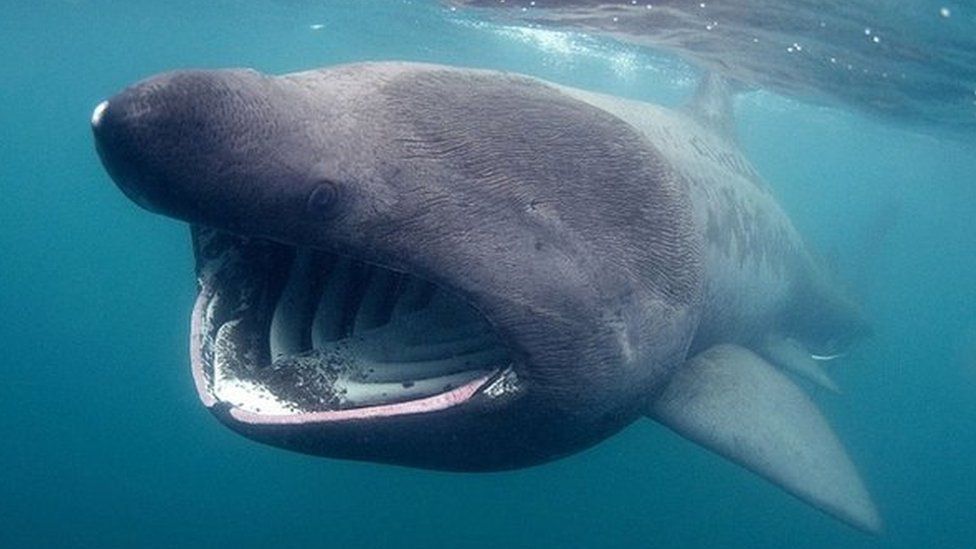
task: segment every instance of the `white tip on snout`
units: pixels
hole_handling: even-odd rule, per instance
[[[108,106],[108,101],[103,101],[96,106],[92,114],[91,121],[92,126],[97,127],[100,123],[104,113]]]

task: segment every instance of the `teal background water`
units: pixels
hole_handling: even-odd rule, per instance
[[[859,291],[878,334],[833,372],[844,394],[814,393],[860,467],[886,520],[886,532],[877,539],[858,533],[809,508],[752,475],[645,420],[588,452],[534,469],[495,474],[450,474],[312,458],[257,445],[222,428],[197,401],[188,370],[187,333],[194,288],[188,232],[181,224],[137,209],[109,182],[94,153],[87,121],[95,104],[128,83],[159,71],[180,67],[250,66],[267,72],[283,72],[354,60],[411,59],[515,70],[572,85],[675,105],[693,89],[694,73],[677,63],[599,39],[519,30],[461,20],[433,4],[405,2],[149,2],[40,0],[36,2],[3,1],[0,35],[0,349],[0,546],[415,547],[976,547],[976,231],[976,147],[964,139],[919,134],[869,121],[856,113],[812,107],[760,92],[741,97],[738,116],[742,145],[808,238]]]

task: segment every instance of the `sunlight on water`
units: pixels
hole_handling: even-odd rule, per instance
[[[454,18],[455,25],[493,34],[503,40],[528,46],[545,55],[547,61],[556,66],[578,63],[582,59],[586,59],[606,63],[618,77],[625,78],[633,76],[636,71],[641,70],[660,72],[658,68],[645,64],[641,65],[641,55],[634,51],[621,46],[613,47],[604,41],[594,39],[583,34],[528,26],[501,25],[468,18]]]
[[[871,1],[833,2],[731,0],[698,3],[669,0],[647,4],[630,1],[572,0],[446,0],[450,5],[479,7],[474,12],[505,20],[521,20],[531,25],[598,32],[659,51],[671,52],[695,64],[744,82],[805,99],[845,105],[931,131],[962,132],[961,138],[971,139],[976,132],[976,107],[969,94],[976,86],[976,45],[970,28],[976,19],[972,6],[932,8],[917,0],[901,0],[883,8]]]

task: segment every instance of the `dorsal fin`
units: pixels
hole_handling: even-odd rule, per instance
[[[701,124],[711,129],[720,135],[729,138],[734,138],[733,97],[738,87],[731,81],[715,72],[706,72],[699,83],[695,93],[689,102],[684,106],[684,110]]]

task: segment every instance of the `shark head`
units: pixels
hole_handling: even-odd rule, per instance
[[[91,122],[102,161],[121,190],[141,207],[191,224],[199,293],[192,317],[191,352],[195,382],[202,402],[232,429],[266,443],[313,454],[453,470],[505,469],[547,461],[593,444],[639,417],[647,395],[684,357],[694,331],[701,280],[700,253],[685,184],[642,137],[618,119],[531,78],[426,65],[375,62],[272,78],[250,70],[184,71],[162,74],[131,86],[98,107]]]

